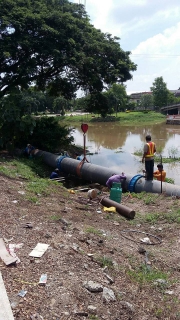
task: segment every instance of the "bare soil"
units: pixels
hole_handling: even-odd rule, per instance
[[[179,305],[180,293],[180,282],[179,278],[180,264],[180,255],[179,248],[180,238],[178,222],[163,220],[153,223],[153,221],[147,222],[145,218],[148,214],[161,213],[171,215],[174,210],[179,210],[180,200],[162,195],[152,195],[152,200],[146,205],[143,198],[139,199],[127,194],[122,194],[122,204],[136,211],[134,220],[128,220],[118,213],[112,213],[104,212],[103,207],[100,203],[101,196],[109,196],[108,190],[98,187],[102,191],[95,200],[89,200],[87,192],[76,191],[70,194],[61,184],[50,182],[52,186],[50,194],[39,194],[37,204],[26,199],[26,187],[27,181],[19,177],[14,180],[0,173],[0,202],[1,236],[7,245],[23,243],[22,248],[18,249],[16,253],[21,263],[7,267],[0,259],[0,268],[15,320],[35,319],[52,320],[84,319],[131,320],[180,319],[180,309]],[[39,242],[49,244],[48,248],[41,258],[33,258],[28,255]],[[158,281],[141,277],[145,273],[153,274],[159,272],[160,276]],[[47,282],[44,287],[38,284],[41,274],[47,274]],[[24,298],[17,296],[21,289],[27,291]],[[93,281],[96,292],[86,286]],[[146,237],[150,238],[151,244],[142,243]],[[105,295],[106,288],[110,289],[108,299]],[[26,223],[32,223],[32,228],[26,228]],[[163,281],[163,275],[167,275],[167,279]],[[123,229],[129,232],[122,233]],[[144,251],[148,252],[147,257]]]

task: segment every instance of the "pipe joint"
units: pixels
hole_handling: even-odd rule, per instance
[[[61,167],[61,163],[64,158],[69,158],[69,156],[59,156],[56,161],[57,161],[57,168],[61,171],[62,171]]]

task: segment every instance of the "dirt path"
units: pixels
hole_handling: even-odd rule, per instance
[[[38,194],[38,202],[27,200],[26,181],[20,178],[10,179],[4,175],[0,175],[0,204],[1,235],[7,245],[23,243],[22,247],[16,251],[21,263],[7,267],[0,259],[0,268],[15,319],[19,320],[32,319],[56,320],[85,319],[129,320],[180,319],[179,301],[180,297],[180,283],[179,279],[180,263],[179,245],[180,241],[179,228],[180,224],[180,200],[165,197],[161,195],[139,195],[139,199],[126,194],[122,195],[122,203],[136,211],[135,220],[127,220],[117,213],[107,213],[99,203],[99,199],[89,200],[85,192],[70,193],[60,185],[52,184],[52,192],[48,195]],[[28,255],[38,242],[49,244],[48,248],[41,258],[33,258]],[[158,244],[148,245],[139,240],[147,237],[147,232],[156,237],[149,236],[150,241]],[[47,274],[47,282],[44,287],[38,284],[41,274]],[[27,291],[24,298],[17,296],[21,289]],[[108,195],[108,191],[104,190],[102,195]],[[26,223],[31,223],[32,227],[27,227]],[[143,253],[142,247],[148,254]],[[122,233],[123,229],[129,232]]]

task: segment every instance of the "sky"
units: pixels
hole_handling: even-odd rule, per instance
[[[130,58],[137,66],[137,71],[133,72],[133,79],[125,83],[127,94],[138,92],[148,92],[156,77],[162,77],[169,90],[177,90],[180,86],[180,74],[179,70],[180,62],[180,0],[86,0],[86,10],[93,25],[105,33],[109,33],[120,38],[120,45],[123,50],[131,52]],[[79,0],[70,0],[73,2],[79,2]],[[81,3],[85,1],[81,0]]]

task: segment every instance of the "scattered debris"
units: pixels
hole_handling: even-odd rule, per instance
[[[141,242],[148,244],[151,244],[151,242],[149,238],[148,237],[144,237],[146,238],[141,239],[140,238]]]
[[[24,195],[26,193],[23,191],[18,191],[19,194]]]
[[[116,213],[116,208],[115,207],[111,207],[107,208],[109,207],[104,207],[104,211],[107,212],[111,212]]]
[[[39,285],[45,285],[47,281],[47,274],[42,274],[39,281]]]
[[[96,198],[98,193],[96,189],[91,189],[88,191],[88,195],[89,199],[95,199]]]
[[[34,249],[30,252],[29,256],[39,258],[37,257],[41,257],[45,252],[49,246],[48,244],[38,243]]]
[[[22,297],[26,297],[25,296],[27,292],[28,291],[22,290],[18,293],[18,296]]]
[[[168,282],[164,279],[156,279],[156,281],[154,281],[154,284],[158,285],[162,285],[167,286],[168,284]]]
[[[16,263],[20,263],[20,259],[18,258],[16,254],[16,250],[20,249],[21,247],[22,249],[23,243],[18,243],[20,244],[9,244],[9,252],[12,257],[16,258]]]
[[[77,316],[79,316],[88,317],[88,313],[86,312],[80,311],[76,311],[73,313]]]
[[[8,266],[8,265],[16,263],[17,259],[17,257],[12,257],[12,256],[7,250],[4,242],[2,238],[0,238],[0,256],[4,263]]]
[[[71,189],[67,191],[71,194],[75,194],[75,191]]]
[[[95,314],[97,310],[97,307],[93,306],[94,305],[89,305],[87,308],[91,314]]]
[[[31,314],[30,319],[33,320],[43,320],[44,318],[40,315],[37,313],[36,313],[32,315]]]
[[[167,294],[172,295],[174,294],[174,291],[172,290],[168,290],[164,292]]]
[[[31,223],[27,223],[22,227],[26,228],[30,228],[29,229],[33,228],[33,225]]]
[[[113,278],[109,276],[109,275],[105,273],[105,275],[110,284],[113,284],[114,282]]]

